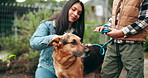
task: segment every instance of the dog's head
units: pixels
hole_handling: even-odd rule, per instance
[[[50,42],[49,42],[48,46],[54,46],[56,52],[57,50],[59,53],[59,51],[63,53],[72,55],[78,57],[84,57],[88,56],[89,52],[89,49],[83,45],[82,44],[80,41],[80,38],[77,36],[73,34],[69,33],[65,33],[62,37],[59,37],[54,39]]]

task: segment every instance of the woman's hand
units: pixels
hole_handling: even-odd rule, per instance
[[[85,44],[85,46],[92,46],[92,44]]]
[[[61,35],[56,35],[51,39],[54,40],[55,38],[62,37],[62,35]]]

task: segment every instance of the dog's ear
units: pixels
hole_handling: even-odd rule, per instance
[[[49,42],[48,46],[51,46],[60,47],[62,44],[60,41],[62,37],[57,37],[59,38],[56,38]]]

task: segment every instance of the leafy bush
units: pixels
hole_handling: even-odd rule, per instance
[[[95,32],[92,31],[97,27],[92,26],[88,26],[86,27],[85,27],[84,40],[83,42],[85,43],[89,43],[94,44],[99,43],[99,33]]]
[[[9,53],[14,54],[18,56],[20,56],[22,53],[27,52],[28,52],[28,48],[30,48],[29,43],[28,45],[28,40],[25,38],[20,37],[18,36],[19,37],[13,36],[7,36],[9,37],[4,37],[0,38],[0,44],[3,48],[3,49],[11,51],[11,52]],[[16,41],[16,39],[17,39],[17,40]]]
[[[52,15],[52,11],[49,9],[41,9],[37,12],[33,11],[35,12],[29,12],[28,14],[24,14],[21,18],[15,17],[14,24],[14,28],[15,26],[19,28],[18,31],[22,33],[20,34],[25,37],[28,37],[29,38],[33,33],[36,29],[36,28],[39,24],[41,20],[46,19]]]
[[[14,25],[13,25],[13,28],[17,28],[17,31],[14,31],[18,33],[16,35],[8,36],[8,37],[2,37],[2,38],[0,38],[0,46],[2,47],[2,49],[10,51],[9,53],[10,53],[10,56],[12,54],[16,55],[16,59],[7,59],[7,61],[9,61],[9,62],[3,62],[3,64],[2,65],[8,68],[7,69],[10,69],[10,71],[9,72],[14,73],[14,72],[17,73],[17,72],[28,72],[28,73],[33,73],[34,72],[38,62],[39,54],[40,52],[33,50],[30,46],[29,42],[30,38],[35,30],[36,30],[37,27],[42,19],[43,20],[43,19],[46,19],[52,15],[52,13],[50,9],[40,9],[39,11],[36,12],[34,11],[34,12],[30,12],[28,14],[24,14],[22,17],[19,18],[19,17],[15,17],[15,20],[14,20]],[[5,66],[5,65],[8,65],[8,66]],[[0,69],[0,72],[2,69]],[[8,64],[10,64],[9,66]],[[5,63],[8,63],[8,64]],[[1,62],[2,63],[2,62]]]

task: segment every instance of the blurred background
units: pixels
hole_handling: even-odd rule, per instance
[[[36,28],[39,24],[41,20],[46,19],[50,17],[54,14],[59,12],[67,0],[0,0],[0,78],[34,78],[34,73],[38,63],[38,60],[40,52],[32,49],[29,44],[29,40],[32,35],[36,29]],[[80,0],[84,3],[85,7],[85,28],[84,43],[99,44],[103,44],[110,39],[106,36],[99,33],[93,31],[97,26],[101,26],[107,22],[111,15],[112,4],[113,0]],[[148,37],[147,40],[144,44],[145,65],[145,78],[148,77]]]

